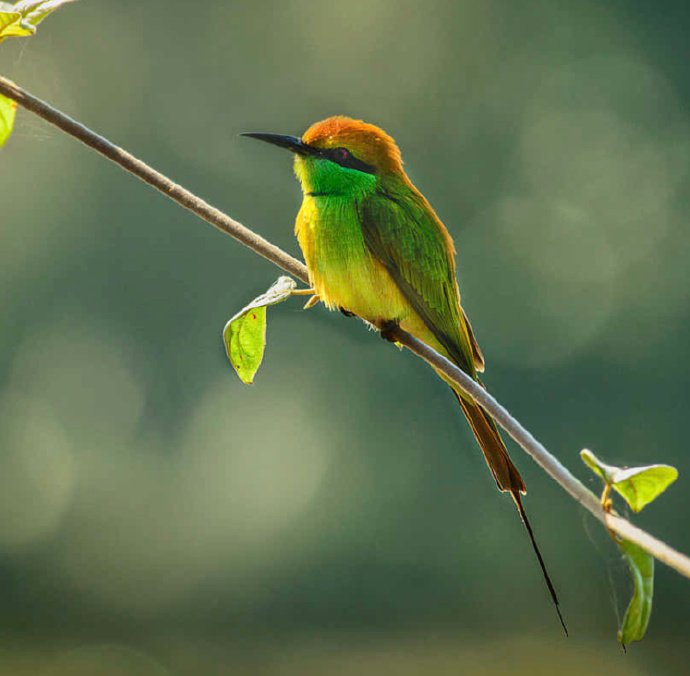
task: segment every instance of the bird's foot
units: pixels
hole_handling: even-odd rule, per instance
[[[303,309],[307,310],[311,308],[317,304],[320,300],[320,296],[316,294],[311,296],[308,300],[303,307]]]
[[[292,291],[291,295],[299,296],[302,295],[311,295],[311,298],[309,298],[303,307],[304,310],[309,309],[318,303],[320,299],[320,297],[313,288],[307,288],[303,289],[296,289]]]
[[[389,342],[396,343],[397,341],[394,335],[395,331],[399,328],[399,323],[394,320],[389,320],[383,322],[379,324],[379,330],[381,338]]]

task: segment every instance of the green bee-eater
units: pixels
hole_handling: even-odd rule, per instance
[[[393,138],[375,125],[337,115],[312,125],[301,138],[267,133],[244,134],[287,149],[295,154],[294,169],[303,191],[303,201],[294,228],[307,265],[314,292],[329,309],[337,308],[358,316],[382,330],[397,325],[444,355],[474,379],[484,370],[484,359],[461,304],[455,269],[454,241],[426,199],[413,185],[403,169],[400,151]],[[557,598],[521,501],[526,486],[510,457],[493,418],[451,383],[454,392],[473,431],[500,491],[510,492],[529,535],[560,618]]]

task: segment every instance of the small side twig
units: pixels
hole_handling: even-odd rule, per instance
[[[392,337],[428,363],[441,371],[494,417],[496,421],[537,464],[572,497],[611,531],[637,545],[684,576],[690,579],[690,558],[649,534],[618,515],[604,510],[598,497],[588,489],[489,393],[455,365],[424,343],[398,328],[392,330]],[[0,92],[93,149],[223,232],[233,237],[252,250],[300,280],[308,283],[308,272],[306,266],[262,237],[171,180],[134,156],[5,78],[0,77]]]

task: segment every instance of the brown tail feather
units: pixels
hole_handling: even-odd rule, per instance
[[[526,493],[526,487],[517,469],[510,459],[507,450],[492,418],[478,405],[464,400],[453,390],[474,433],[484,455],[487,464],[495,480],[500,491],[521,494]]]
[[[456,396],[480,446],[487,464],[497,484],[500,491],[510,493],[515,503],[522,522],[526,529],[537,558],[553,603],[566,636],[568,636],[568,631],[560,610],[558,598],[537,543],[532,529],[521,501],[521,494],[526,494],[526,487],[516,467],[512,462],[496,425],[492,418],[480,406],[464,399],[453,389]]]

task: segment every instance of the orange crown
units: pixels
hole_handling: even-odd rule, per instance
[[[319,148],[328,148],[343,147],[350,151],[354,156],[381,171],[388,172],[402,172],[402,160],[400,150],[392,137],[375,125],[344,116],[332,116],[310,126],[302,136],[302,140],[309,145]]]

